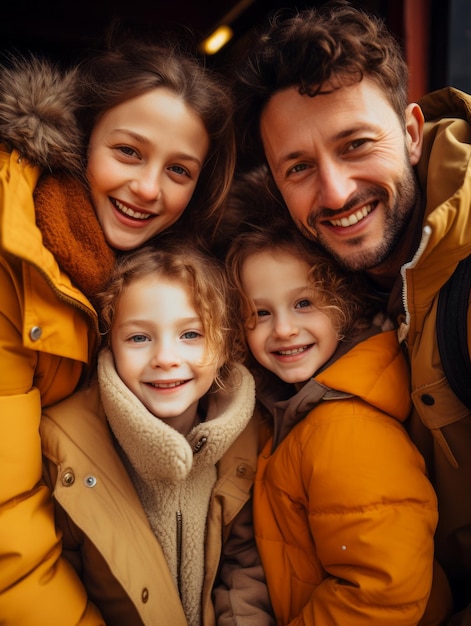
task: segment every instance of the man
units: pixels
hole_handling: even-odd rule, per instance
[[[437,348],[436,327],[438,293],[460,261],[471,254],[471,97],[450,87],[426,96],[419,104],[407,102],[407,68],[398,44],[381,21],[343,2],[326,3],[319,9],[275,17],[256,41],[239,69],[235,89],[238,108],[241,154],[250,166],[266,161],[272,179],[298,228],[308,237],[317,242],[350,271],[366,272],[376,293],[383,295],[410,357],[413,410],[409,426],[410,435],[426,459],[429,474],[438,495],[440,519],[436,535],[437,558],[446,571],[453,590],[456,614],[450,624],[471,625],[471,572],[471,412],[453,393],[444,375]],[[471,339],[471,314],[468,309],[468,335]]]

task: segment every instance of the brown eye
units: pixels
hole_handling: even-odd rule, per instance
[[[139,155],[135,149],[129,146],[119,146],[117,149],[124,155],[128,157],[139,157]]]

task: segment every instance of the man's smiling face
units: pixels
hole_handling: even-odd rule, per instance
[[[262,112],[260,128],[266,156],[275,181],[296,224],[308,236],[315,239],[347,269],[356,271],[372,269],[385,261],[393,251],[408,222],[417,197],[417,186],[412,167],[417,163],[421,149],[421,113],[417,105],[409,105],[405,112],[405,123],[399,118],[377,84],[370,79],[365,78],[360,82],[312,97],[301,95],[295,87],[275,93]]]

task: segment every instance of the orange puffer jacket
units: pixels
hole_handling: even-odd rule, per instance
[[[291,400],[275,403],[270,407],[275,419],[275,433],[283,420],[297,423],[273,450],[273,440],[269,440],[260,456],[254,492],[256,536],[278,625],[317,626],[349,625],[411,626],[418,623],[423,613],[431,590],[433,566],[433,537],[437,522],[437,504],[434,492],[425,474],[423,459],[409,439],[402,425],[410,410],[408,372],[394,331],[376,335],[358,344],[309,382]]]

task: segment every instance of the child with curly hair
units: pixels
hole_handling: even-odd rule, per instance
[[[255,390],[252,374],[237,361],[240,341],[236,332],[224,272],[219,263],[181,238],[162,237],[158,249],[148,246],[121,258],[100,301],[100,313],[106,340],[98,358],[97,380],[63,402],[45,410],[41,424],[46,481],[54,493],[57,525],[63,534],[64,554],[76,568],[91,602],[99,609],[107,624],[127,626],[184,626],[274,626],[264,575],[254,540],[251,497],[259,446],[257,419],[253,417]]]
[[[334,624],[410,626],[418,623],[425,609],[432,582],[435,528],[438,520],[436,496],[426,476],[424,462],[402,426],[411,408],[408,371],[395,331],[382,331],[374,301],[366,297],[359,278],[342,271],[328,255],[301,235],[293,225],[284,222],[247,230],[234,240],[227,257],[228,272],[239,297],[238,318],[244,323],[250,363],[255,376],[258,401],[271,417],[273,430],[259,458],[254,490],[254,515],[255,533],[278,626],[330,626]]]

